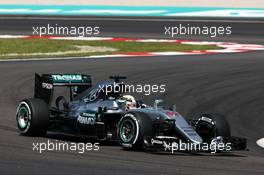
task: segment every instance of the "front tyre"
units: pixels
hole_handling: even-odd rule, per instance
[[[41,136],[45,134],[47,130],[49,122],[49,112],[48,105],[41,99],[33,98],[29,98],[31,99],[26,99],[20,102],[17,109],[16,116],[17,128],[18,126],[19,131],[22,135],[31,136]]]
[[[127,112],[121,119],[118,124],[117,129],[117,137],[118,141],[123,147],[124,148],[130,150],[144,150],[145,148],[145,141],[148,137],[152,137],[153,136],[152,123],[151,125],[152,122],[149,117],[145,114],[140,112]]]
[[[226,119],[223,115],[214,113],[215,114],[204,113],[195,119],[194,127],[197,133],[203,138],[204,142],[210,143],[212,140],[218,136],[227,137],[227,138],[232,136],[231,135],[230,127]]]

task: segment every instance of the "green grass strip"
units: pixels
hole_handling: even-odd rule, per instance
[[[164,43],[158,42],[139,42],[133,41],[129,42],[123,41],[96,41],[74,40],[66,40],[44,39],[35,39],[0,39],[0,59],[7,59],[13,58],[17,59],[30,58],[56,57],[73,57],[110,54],[132,52],[160,52],[177,51],[181,52],[185,51],[206,50],[223,49],[219,47],[212,45],[194,45],[184,44],[165,42]]]

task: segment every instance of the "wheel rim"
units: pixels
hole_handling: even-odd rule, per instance
[[[121,125],[120,129],[120,133],[121,139],[125,142],[130,142],[133,138],[135,134],[136,129],[135,128],[135,124],[130,120],[125,120]]]
[[[29,117],[29,113],[28,109],[24,106],[21,106],[18,111],[17,116],[17,121],[20,128],[24,129],[28,126],[30,118]]]

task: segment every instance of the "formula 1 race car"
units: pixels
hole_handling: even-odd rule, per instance
[[[100,140],[111,140],[118,141],[125,149],[138,150],[142,150],[150,148],[167,148],[178,143],[194,144],[196,148],[206,144],[217,146],[222,145],[223,151],[231,149],[240,150],[246,149],[246,139],[231,136],[229,126],[224,117],[218,114],[201,114],[188,121],[176,111],[176,107],[166,108],[161,106],[161,100],[155,100],[154,106],[148,106],[128,95],[124,95],[124,89],[126,89],[126,84],[121,81],[127,77],[114,76],[92,87],[91,76],[78,74],[45,74],[41,75],[35,74],[35,81],[34,98],[24,99],[19,103],[16,114],[16,119],[18,128],[21,134],[27,136],[44,136],[47,131],[54,132],[61,132],[76,136],[92,138]],[[54,89],[58,86],[64,86],[69,88],[69,100],[64,96],[58,96],[54,99]]]

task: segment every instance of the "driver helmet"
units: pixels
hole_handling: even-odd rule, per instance
[[[137,108],[137,104],[135,98],[131,95],[125,95],[124,94],[123,99],[126,100],[126,108],[129,109],[133,109]]]

